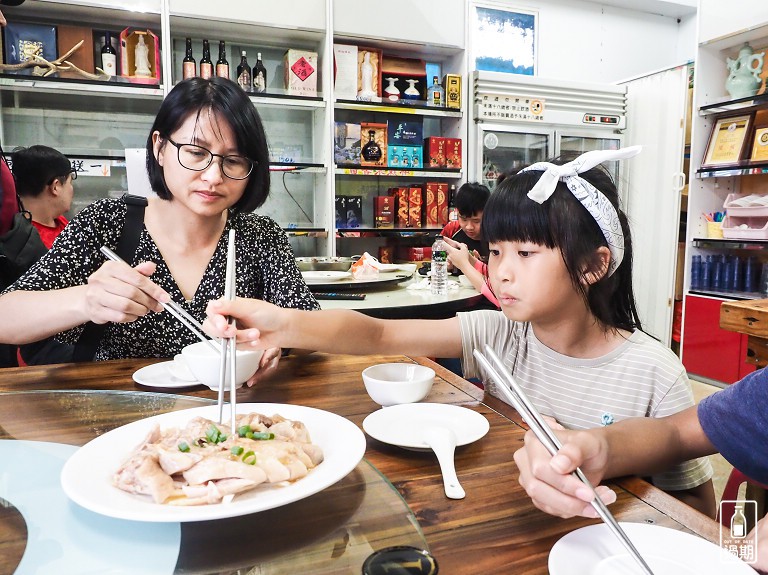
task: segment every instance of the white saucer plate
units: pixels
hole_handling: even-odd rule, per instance
[[[745,563],[720,547],[704,539],[688,533],[656,525],[620,522],[621,526],[655,575],[755,575],[755,571]],[[557,541],[550,552],[548,566],[550,575],[635,575],[642,571],[621,543],[605,524],[598,524],[575,530]]]
[[[136,371],[132,376],[134,381],[143,386],[148,387],[170,389],[187,388],[199,386],[203,384],[195,380],[181,379],[173,375],[169,369],[169,365],[173,364],[173,361],[167,361],[146,366]]]
[[[367,416],[363,422],[363,428],[368,435],[382,442],[406,448],[417,449],[428,449],[429,447],[423,439],[423,431],[429,427],[441,427],[450,429],[454,432],[457,447],[466,445],[482,438],[489,430],[489,422],[483,415],[464,407],[446,404],[424,403],[412,403],[385,407]]]
[[[333,271],[306,271],[301,273],[307,284],[318,283],[324,283],[341,280],[352,277],[351,272]]]

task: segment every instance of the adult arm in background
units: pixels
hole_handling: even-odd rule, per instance
[[[449,261],[465,275],[470,281],[473,287],[482,294],[492,303],[499,308],[499,302],[488,286],[485,275],[483,271],[486,265],[475,255],[469,252],[467,245],[456,241],[450,238],[445,237],[444,241],[447,245],[446,249]]]

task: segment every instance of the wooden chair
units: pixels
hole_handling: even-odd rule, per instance
[[[766,491],[768,487],[752,480],[737,469],[734,468],[730,474],[722,493],[721,501],[734,501],[739,499],[739,490],[742,484],[746,484],[746,493],[744,499],[756,501],[757,507],[757,514],[758,520],[766,515]],[[730,521],[735,511],[735,503],[723,503],[718,511],[718,519],[723,527],[730,528]],[[752,530],[755,526],[754,518],[751,514],[747,514],[747,522],[748,532]]]

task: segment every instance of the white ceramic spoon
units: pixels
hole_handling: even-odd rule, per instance
[[[455,471],[454,462],[454,452],[456,445],[456,438],[453,431],[445,427],[437,426],[430,426],[424,429],[422,439],[435,452],[440,466],[444,484],[445,493],[448,498],[455,499],[463,499],[465,496],[465,491],[461,486]]]

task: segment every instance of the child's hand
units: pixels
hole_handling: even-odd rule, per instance
[[[444,238],[449,260],[454,266],[466,273],[466,269],[474,267],[475,257],[470,253],[466,244],[460,243],[450,238]]]
[[[525,438],[525,446],[514,453],[514,457],[519,469],[519,482],[531,498],[536,507],[550,514],[566,518],[578,515],[593,518],[597,518],[597,513],[589,503],[594,498],[591,490],[570,473],[579,466],[595,486],[605,473],[607,444],[599,438],[586,432],[576,432],[558,431],[557,434],[563,443],[562,448],[554,458],[536,438],[532,431],[527,431]],[[616,501],[616,494],[606,486],[597,486],[597,493],[606,505]]]

